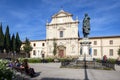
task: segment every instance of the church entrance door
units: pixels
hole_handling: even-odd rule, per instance
[[[63,58],[66,56],[66,47],[64,45],[60,45],[57,47],[58,57]]]
[[[61,58],[65,57],[64,56],[64,50],[59,50],[59,52],[58,56]]]

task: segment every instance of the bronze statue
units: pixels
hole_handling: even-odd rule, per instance
[[[84,38],[88,38],[88,34],[90,33],[90,18],[87,13],[86,15],[85,13],[85,18],[83,20],[83,29],[82,27],[83,31],[83,34]]]

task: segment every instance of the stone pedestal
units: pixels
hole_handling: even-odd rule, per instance
[[[90,45],[91,43],[88,38],[83,38],[82,42],[80,43],[81,45],[80,52],[80,56],[78,60],[83,61],[83,60],[88,61],[93,61],[93,59],[91,53],[91,46]]]

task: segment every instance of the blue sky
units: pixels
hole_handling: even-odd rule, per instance
[[[120,35],[120,0],[0,0],[0,21],[1,23],[2,21],[4,33],[5,32],[6,26],[9,25],[10,31],[11,36],[14,32],[15,35],[17,31],[18,32],[20,36],[21,40],[25,40],[26,37],[30,39],[31,40],[44,40],[46,37],[46,26],[45,26],[47,19],[49,23],[51,19],[51,16],[58,12],[61,8],[62,7],[64,11],[68,12],[72,14],[73,14],[73,19],[75,19],[77,15],[80,22],[79,27],[80,38],[81,36],[82,38],[82,22],[85,12],[86,14],[87,12],[91,19],[91,31],[89,36],[91,37],[102,36],[113,36]]]

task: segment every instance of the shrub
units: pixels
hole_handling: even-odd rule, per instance
[[[8,80],[12,80],[13,72],[8,66],[7,68],[7,64],[9,62],[5,60],[0,60],[0,80],[4,80],[4,79]]]
[[[40,63],[44,60],[43,59],[37,58],[19,58],[19,61],[22,62],[23,62],[24,59],[28,59],[28,62],[31,63]],[[72,61],[72,58],[59,58],[58,61],[62,62],[67,61]],[[54,62],[54,58],[45,58],[44,61],[45,63]]]
[[[69,61],[69,62],[73,60],[70,58],[59,58],[60,63],[61,62],[64,62]]]
[[[23,62],[24,59],[28,59],[28,62],[31,63],[41,63],[43,60],[43,59],[39,58],[21,58],[19,59],[21,63],[22,62]],[[54,59],[52,58],[48,58],[44,59],[44,62],[54,62]]]
[[[120,48],[119,46],[118,52],[119,58],[120,56]]]
[[[41,59],[39,58],[29,58],[28,61],[30,63],[40,63],[41,61]]]
[[[46,58],[45,61],[48,62],[54,62],[54,59],[52,58]]]
[[[101,63],[101,59],[97,58],[99,59],[95,59],[97,63],[98,62]]]
[[[116,59],[109,58],[108,61],[109,63],[114,64],[116,63]]]

